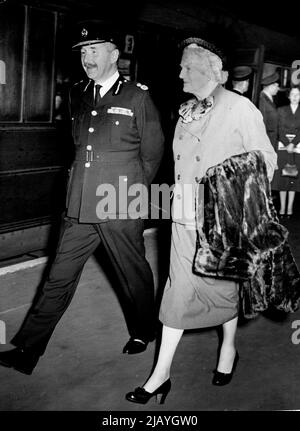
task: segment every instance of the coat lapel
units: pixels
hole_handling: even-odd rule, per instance
[[[265,102],[271,106],[276,109],[276,105],[275,105],[274,101],[273,101],[264,93],[262,93],[262,97],[264,98]]]

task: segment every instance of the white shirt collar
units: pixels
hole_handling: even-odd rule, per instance
[[[272,101],[273,101],[273,96],[272,96],[267,92],[264,90],[262,90],[265,95]]]
[[[95,85],[97,84],[99,84],[101,85],[100,92],[101,97],[103,97],[111,88],[115,83],[119,77],[120,75],[118,69],[114,74],[103,83],[100,84],[100,83],[96,81],[95,80]],[[94,87],[94,92],[95,90],[95,86]]]

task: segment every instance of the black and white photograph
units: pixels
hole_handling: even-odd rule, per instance
[[[93,430],[161,429],[202,429],[204,412],[235,414],[265,412],[292,414],[300,410],[300,159],[300,18],[296,1],[276,4],[268,1],[214,0],[142,0],[138,1],[72,0],[0,0],[0,417],[17,418],[20,427],[24,423],[20,412],[32,412],[26,426],[38,425],[33,416],[47,423],[57,412],[68,412],[74,428]],[[87,415],[79,428],[76,413]]]

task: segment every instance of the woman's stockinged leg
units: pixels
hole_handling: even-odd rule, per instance
[[[287,192],[285,191],[280,191],[280,207],[279,214],[283,215],[285,214],[286,204],[286,200]]]
[[[164,325],[162,332],[162,336],[159,354],[157,362],[154,370],[152,374],[144,386],[143,386],[146,391],[151,393],[154,391],[163,383],[169,378],[170,374],[170,370],[175,352],[184,330],[168,327]]]
[[[238,317],[226,322],[222,325],[223,331],[223,339],[219,359],[217,370],[222,373],[229,373],[231,372],[236,353],[235,340],[236,333],[237,327]]]
[[[293,206],[295,195],[295,191],[289,191],[288,194],[288,202],[287,211],[287,215],[292,215],[293,213]]]

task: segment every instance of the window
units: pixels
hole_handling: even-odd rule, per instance
[[[52,123],[53,111],[54,51],[56,23],[56,13],[26,6],[6,4],[1,6],[0,21],[0,60],[2,65],[0,87],[0,123],[15,123],[24,124],[33,123]],[[5,67],[5,79],[3,79],[3,63]]]

